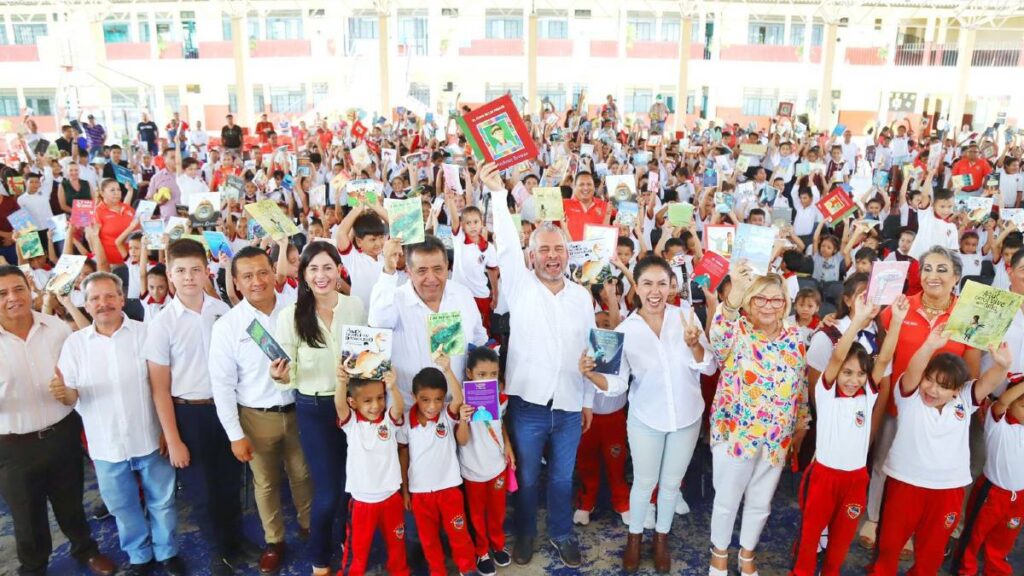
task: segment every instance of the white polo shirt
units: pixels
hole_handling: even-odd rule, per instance
[[[340,252],[342,262],[349,275],[351,287],[351,295],[359,297],[364,302],[370,302],[372,291],[383,269],[383,259],[382,255],[375,259],[367,255],[355,247],[352,242],[347,250]]]
[[[918,222],[918,231],[910,250],[909,255],[916,259],[933,246],[938,245],[953,250],[958,250],[959,232],[955,224],[940,219],[935,215],[933,206],[923,210],[917,210]]]
[[[860,393],[852,397],[841,396],[838,382],[826,383],[823,375],[816,384],[815,397],[817,412],[816,428],[817,442],[815,457],[822,465],[835,470],[848,471],[858,470],[865,467],[870,443],[870,436],[873,408],[878,396],[876,385],[869,380]]]
[[[920,396],[920,387],[908,396],[902,394],[899,380],[894,386],[894,397],[898,413],[898,423],[897,432],[883,469],[887,475],[906,483],[929,489],[944,489],[964,487],[972,483],[970,468],[969,432],[971,415],[978,409],[973,396],[974,381],[967,383],[958,394],[945,405],[941,411],[924,404]]]
[[[504,440],[501,420],[470,422],[470,439],[468,443],[457,447],[461,474],[464,479],[475,482],[488,482],[505,471],[506,465]],[[507,407],[507,396],[500,394],[500,408],[503,415]]]
[[[984,476],[999,488],[1015,492],[1024,491],[1024,424],[1016,421],[1007,413],[997,420],[989,409],[985,424],[986,463],[984,469]],[[1024,493],[1017,496],[1024,497]]]
[[[414,404],[412,409],[405,415],[405,421],[399,431],[399,443],[408,445],[409,453],[408,488],[411,493],[423,493],[436,492],[462,484],[454,434],[458,416],[450,414],[447,403],[435,420],[430,420],[421,425],[418,418],[418,407]]]
[[[473,243],[465,234],[461,227],[453,235],[454,257],[452,279],[467,287],[474,298],[485,298],[491,295],[487,274],[487,270],[497,268],[496,252],[494,246],[481,237],[480,243]]]
[[[49,393],[49,382],[53,378],[62,347],[72,332],[65,322],[56,317],[32,311],[33,323],[25,340],[0,327],[0,378],[0,434],[24,434],[39,431],[58,423],[69,415],[74,409],[59,402]]]
[[[379,503],[389,498],[401,487],[402,479],[398,451],[397,433],[404,422],[400,420],[396,422],[390,417],[390,411],[377,421],[372,421],[365,418],[355,410],[351,410],[347,419],[338,424],[348,438],[348,448],[346,464],[346,483],[345,490],[357,501],[365,503]]]
[[[148,332],[143,353],[145,360],[164,366],[169,366],[171,370],[171,396],[187,400],[209,400],[213,395],[208,364],[211,336],[214,323],[230,311],[230,306],[204,293],[201,311],[197,313],[189,309],[177,298],[173,298],[167,306],[147,322]]]

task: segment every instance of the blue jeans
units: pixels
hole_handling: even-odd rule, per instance
[[[581,437],[582,418],[580,412],[569,412],[527,402],[516,396],[510,396],[509,403],[512,438],[516,456],[519,488],[516,499],[515,522],[518,537],[534,537],[537,532],[537,515],[541,461],[546,446],[550,443],[550,452],[548,456],[547,517],[548,534],[552,540],[559,541],[573,537],[572,517],[573,493],[573,477],[577,450]]]
[[[94,461],[100,493],[110,513],[115,517],[121,548],[129,557],[131,564],[145,564],[153,560],[164,561],[178,554],[178,547],[175,540],[177,519],[175,503],[175,471],[167,459],[156,452],[148,455],[119,462]],[[139,488],[140,481],[149,518],[147,522],[140,500]]]
[[[337,425],[337,416],[333,396],[311,396],[297,393],[295,397],[299,438],[313,484],[313,492],[309,543],[312,565],[316,567],[330,567],[331,554],[339,543],[333,541],[333,526],[336,518],[341,518],[343,526],[347,523],[349,495],[345,492],[347,443],[346,435]]]
[[[675,505],[679,497],[679,488],[688,467],[699,436],[701,421],[697,421],[687,427],[668,433],[653,429],[642,422],[631,413],[627,421],[627,431],[633,467],[633,482],[630,494],[630,512],[629,533],[643,534],[643,524],[654,487],[659,486],[656,515],[656,532],[666,534],[670,531],[674,517]]]

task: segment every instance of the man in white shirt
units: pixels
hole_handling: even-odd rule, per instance
[[[256,503],[267,544],[259,564],[262,573],[273,573],[280,569],[285,547],[284,515],[281,504],[281,470],[282,464],[286,472],[301,531],[308,533],[311,508],[312,484],[299,441],[293,392],[276,388],[270,377],[270,361],[246,330],[256,320],[269,333],[276,327],[278,313],[289,304],[276,295],[274,266],[266,252],[251,246],[238,251],[231,263],[232,277],[244,300],[215,322],[211,333],[208,363],[213,395],[219,419],[227,434],[234,455],[240,462],[248,462],[252,471]]]
[[[81,420],[72,408],[57,401],[49,392],[50,381],[55,378],[59,353],[70,332],[66,324],[56,317],[32,311],[31,289],[24,274],[16,266],[0,266],[0,355],[4,360],[0,365],[0,497],[7,503],[14,526],[14,538],[20,575],[45,575],[52,546],[47,508],[48,502],[62,531],[70,542],[70,554],[97,576],[108,576],[116,572],[116,565],[99,551],[90,533],[83,507],[84,478],[82,461]]]
[[[846,165],[851,167],[852,172],[856,172],[857,159],[860,151],[858,145],[852,141],[852,132],[848,129],[843,132],[843,140],[841,144],[843,160]]]
[[[209,137],[207,133],[202,126],[202,121],[197,120],[195,129],[190,132],[188,136],[189,145],[196,148],[198,153],[198,159],[204,162],[207,160]]]
[[[86,308],[94,324],[69,336],[61,352],[56,376],[49,386],[52,395],[66,406],[74,406],[82,418],[101,496],[116,521],[120,545],[130,561],[129,575],[148,575],[154,559],[161,564],[168,574],[185,575],[185,565],[179,557],[176,539],[175,471],[162,452],[160,427],[155,413],[146,365],[142,352],[146,336],[146,326],[124,315],[125,297],[120,278],[107,272],[95,272],[81,283],[86,296]],[[145,498],[143,507],[139,494],[140,485]]]
[[[568,239],[561,229],[548,225],[541,226],[532,235],[529,242],[534,271],[527,270],[519,243],[519,236],[507,207],[507,191],[494,165],[484,165],[480,171],[482,181],[493,197],[495,238],[502,277],[501,292],[513,295],[509,300],[511,332],[507,353],[506,382],[519,476],[519,490],[515,515],[517,535],[513,555],[518,565],[531,562],[535,535],[541,459],[548,444],[552,450],[548,453],[547,520],[548,534],[566,567],[579,567],[581,558],[572,524],[573,506],[572,488],[577,448],[583,431],[590,426],[595,388],[580,373],[580,364],[590,330],[596,326],[592,298],[586,289],[565,279],[568,256]]]

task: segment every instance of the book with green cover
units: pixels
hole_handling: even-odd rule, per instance
[[[424,241],[425,234],[423,216],[422,201],[417,197],[402,200],[394,199],[386,199],[384,204],[388,214],[390,234],[392,238],[399,238],[403,245],[420,243]]]
[[[536,187],[532,192],[536,204],[537,212],[537,217],[542,221],[561,221],[565,217],[563,201],[560,188],[554,187]]]
[[[950,339],[984,351],[1002,341],[1016,314],[1024,301],[1024,296],[968,280],[965,285],[959,298],[947,322],[946,330],[951,332]]]
[[[427,332],[429,340],[429,345],[432,355],[442,352],[450,356],[465,354],[467,344],[462,325],[461,312],[457,311],[431,313],[427,318]]]
[[[21,253],[23,258],[27,260],[36,257],[45,256],[38,231],[33,231],[20,234],[17,240],[17,246]]]
[[[265,199],[254,203],[248,204],[244,207],[246,211],[275,241],[285,237],[290,237],[300,232],[295,223],[287,217],[278,205],[273,200]]]
[[[670,204],[668,208],[667,215],[669,221],[671,225],[678,228],[687,226],[693,221],[694,205],[684,202]]]

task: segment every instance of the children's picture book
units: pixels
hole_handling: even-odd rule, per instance
[[[889,184],[890,179],[890,175],[888,171],[884,170],[876,170],[873,176],[873,180],[872,181],[874,185],[881,190],[887,189]]]
[[[452,229],[450,225],[441,224],[437,224],[436,230],[434,231],[435,235],[444,245],[447,250],[454,250],[454,241]]]
[[[846,125],[839,123],[834,128],[832,132],[832,136],[833,138],[842,136],[846,130]]]
[[[156,202],[148,200],[140,200],[136,212],[136,217],[139,222],[144,222],[151,219],[157,207]]]
[[[473,408],[472,422],[483,422],[496,421],[501,419],[500,407],[499,388],[497,380],[484,380],[480,381],[465,381],[463,384],[464,402]]]
[[[155,250],[161,250],[166,248],[163,239],[165,232],[165,225],[164,221],[157,219],[152,220],[146,220],[141,223],[143,233],[146,239],[148,249]]]
[[[971,221],[976,224],[981,224],[991,216],[994,201],[994,197],[981,197],[964,194],[958,194],[956,197],[957,207],[966,214]]]
[[[692,204],[685,202],[668,204],[667,217],[671,225],[677,228],[689,226],[693,220],[694,208]]]
[[[268,330],[255,318],[248,326],[246,331],[252,339],[263,352],[272,362],[278,359],[283,359],[286,361],[291,361],[291,359]]]
[[[38,227],[36,226],[27,210],[23,209],[19,209],[11,213],[7,218],[12,227],[13,230],[21,233],[26,233],[38,230]]]
[[[614,226],[608,226],[592,224],[584,224],[584,240],[601,240],[607,246],[612,246],[613,248],[617,245],[618,233],[618,228]],[[614,251],[610,253],[615,254]]]
[[[536,204],[537,216],[541,221],[562,221],[565,217],[562,194],[560,189],[555,187],[536,187],[532,192]]]
[[[580,156],[583,156],[593,158],[594,148],[594,144],[580,144]]]
[[[265,199],[245,206],[246,211],[275,241],[285,237],[290,237],[299,233],[299,229],[293,221],[287,217],[278,205],[273,200]]]
[[[76,280],[80,274],[86,261],[86,256],[82,255],[63,254],[61,255],[45,288],[46,291],[59,295],[66,295],[70,294],[74,286]]]
[[[687,260],[693,258],[685,254],[679,254],[675,256],[670,264],[671,269],[676,278],[677,294],[682,301],[690,301],[690,276],[687,269]]]
[[[183,217],[175,216],[167,219],[164,233],[167,235],[170,241],[176,241],[190,234],[191,230],[191,226],[189,220]]]
[[[359,179],[346,181],[345,188],[347,196],[347,202],[350,207],[355,207],[361,204],[373,205],[377,203],[380,188],[378,183],[371,179]]]
[[[840,221],[849,216],[851,216],[856,208],[856,205],[847,192],[842,188],[837,186],[828,194],[819,200],[816,205],[826,222],[833,224]]]
[[[660,172],[652,170],[648,172],[647,191],[656,193],[660,193],[661,188],[660,185]]]
[[[650,151],[642,150],[634,153],[632,158],[634,166],[640,169],[647,166],[651,160],[652,156]]]
[[[736,172],[741,174],[746,172],[749,168],[751,164],[751,157],[747,155],[742,155],[737,158],[735,168]]]
[[[55,242],[60,242],[65,241],[68,224],[68,215],[63,213],[54,216],[51,218],[52,226],[50,232],[52,236],[52,240]]]
[[[784,117],[791,117],[793,113],[793,103],[789,102],[779,102],[777,110],[777,116]]]
[[[381,153],[382,165],[386,168],[395,165],[397,162],[397,150],[392,148],[382,148]]]
[[[393,334],[391,329],[374,328],[350,325],[342,325],[341,360],[346,372],[354,377],[372,380],[382,380],[386,372],[391,369]]]
[[[965,285],[947,322],[946,330],[951,332],[951,340],[982,350],[988,350],[992,345],[1000,345],[1015,316],[1024,301],[1024,296],[969,280]]]
[[[773,226],[781,229],[786,226],[791,225],[793,221],[793,209],[786,206],[776,206],[771,209],[771,217]]]
[[[403,245],[414,244],[423,242],[425,236],[422,203],[418,197],[404,199],[385,199],[384,205],[388,214],[390,234],[392,238],[400,238]]]
[[[116,180],[121,184],[129,188],[135,189],[137,186],[133,172],[129,167],[123,166],[115,163],[111,163]]]
[[[369,166],[371,163],[371,156],[366,144],[364,142],[351,150],[351,156],[354,166]]]
[[[617,375],[620,370],[624,345],[624,334],[613,330],[606,330],[592,327],[587,342],[588,347],[587,354],[596,362],[595,372],[608,375]]]
[[[596,284],[602,284],[612,277],[610,262],[616,246],[615,242],[610,242],[604,237],[568,243],[569,269],[570,277],[576,282],[587,287]]]
[[[616,223],[622,225],[629,227],[634,227],[639,216],[639,205],[635,202],[620,202],[616,214]]]
[[[44,256],[45,254],[38,231],[33,231],[18,235],[17,246],[20,251],[23,258],[27,260],[32,258]]]
[[[510,95],[507,94],[457,118],[457,124],[479,160],[494,163],[500,171],[537,157],[538,151]]]
[[[740,145],[740,150],[742,155],[761,157],[767,155],[767,145],[761,144],[744,143]]]
[[[189,195],[188,200],[188,211],[193,227],[198,228],[206,228],[215,226],[217,221],[221,216],[220,205],[221,207],[221,194],[216,192],[209,192],[207,193],[197,193]]]
[[[909,261],[878,261],[873,264],[868,288],[867,299],[871,304],[883,306],[892,304],[904,290],[904,286],[910,265]]]
[[[705,250],[715,252],[729,259],[733,253],[735,227],[731,225],[706,225],[704,230]]]
[[[310,177],[311,175],[312,167],[311,162],[308,156],[302,156],[297,159],[296,170],[296,174],[300,177]]]
[[[219,259],[220,253],[225,253],[230,258],[234,256],[229,240],[223,232],[217,231],[203,231],[202,235],[205,239],[211,255],[214,259]]]
[[[220,189],[225,202],[237,202],[244,194],[245,182],[243,178],[233,175],[227,176],[225,184]]]
[[[959,189],[970,187],[973,185],[973,178],[971,174],[963,174],[961,175],[955,175],[951,177],[951,182],[954,188],[961,188]]]
[[[443,173],[444,187],[445,192],[450,191],[458,195],[462,195],[464,192],[460,175],[461,168],[457,165],[449,164],[442,164],[441,168]]]
[[[761,276],[767,275],[771,262],[771,258],[778,231],[772,227],[760,226],[740,223],[737,228],[736,235],[731,256],[731,263],[735,264],[745,259],[755,274]]]
[[[1010,222],[1016,227],[1019,232],[1024,232],[1024,209],[1001,208],[1000,213],[1003,220]]]
[[[635,176],[631,174],[623,175],[608,175],[605,180],[606,188],[610,201],[617,210],[620,203],[625,202],[636,202],[637,198],[637,189]]]
[[[693,273],[693,278],[694,282],[710,291],[715,291],[728,274],[729,270],[729,260],[724,256],[716,252],[710,251],[705,251],[701,260],[694,266]]]
[[[95,220],[94,213],[95,206],[93,200],[79,200],[77,199],[73,201],[71,216],[71,222],[73,226],[80,229],[88,227]]]
[[[17,197],[24,193],[25,189],[25,181],[23,176],[12,176],[7,178],[7,190],[9,195]]]
[[[442,352],[450,356],[465,354],[467,345],[462,323],[461,312],[456,311],[440,312],[428,315],[427,320],[427,326],[428,342],[432,355]]]
[[[731,212],[735,204],[735,198],[731,193],[719,192],[715,192],[714,197],[715,206],[718,213],[723,213],[723,214]]]
[[[322,207],[326,206],[327,196],[327,190],[326,185],[320,184],[311,188],[308,193],[310,207]]]

